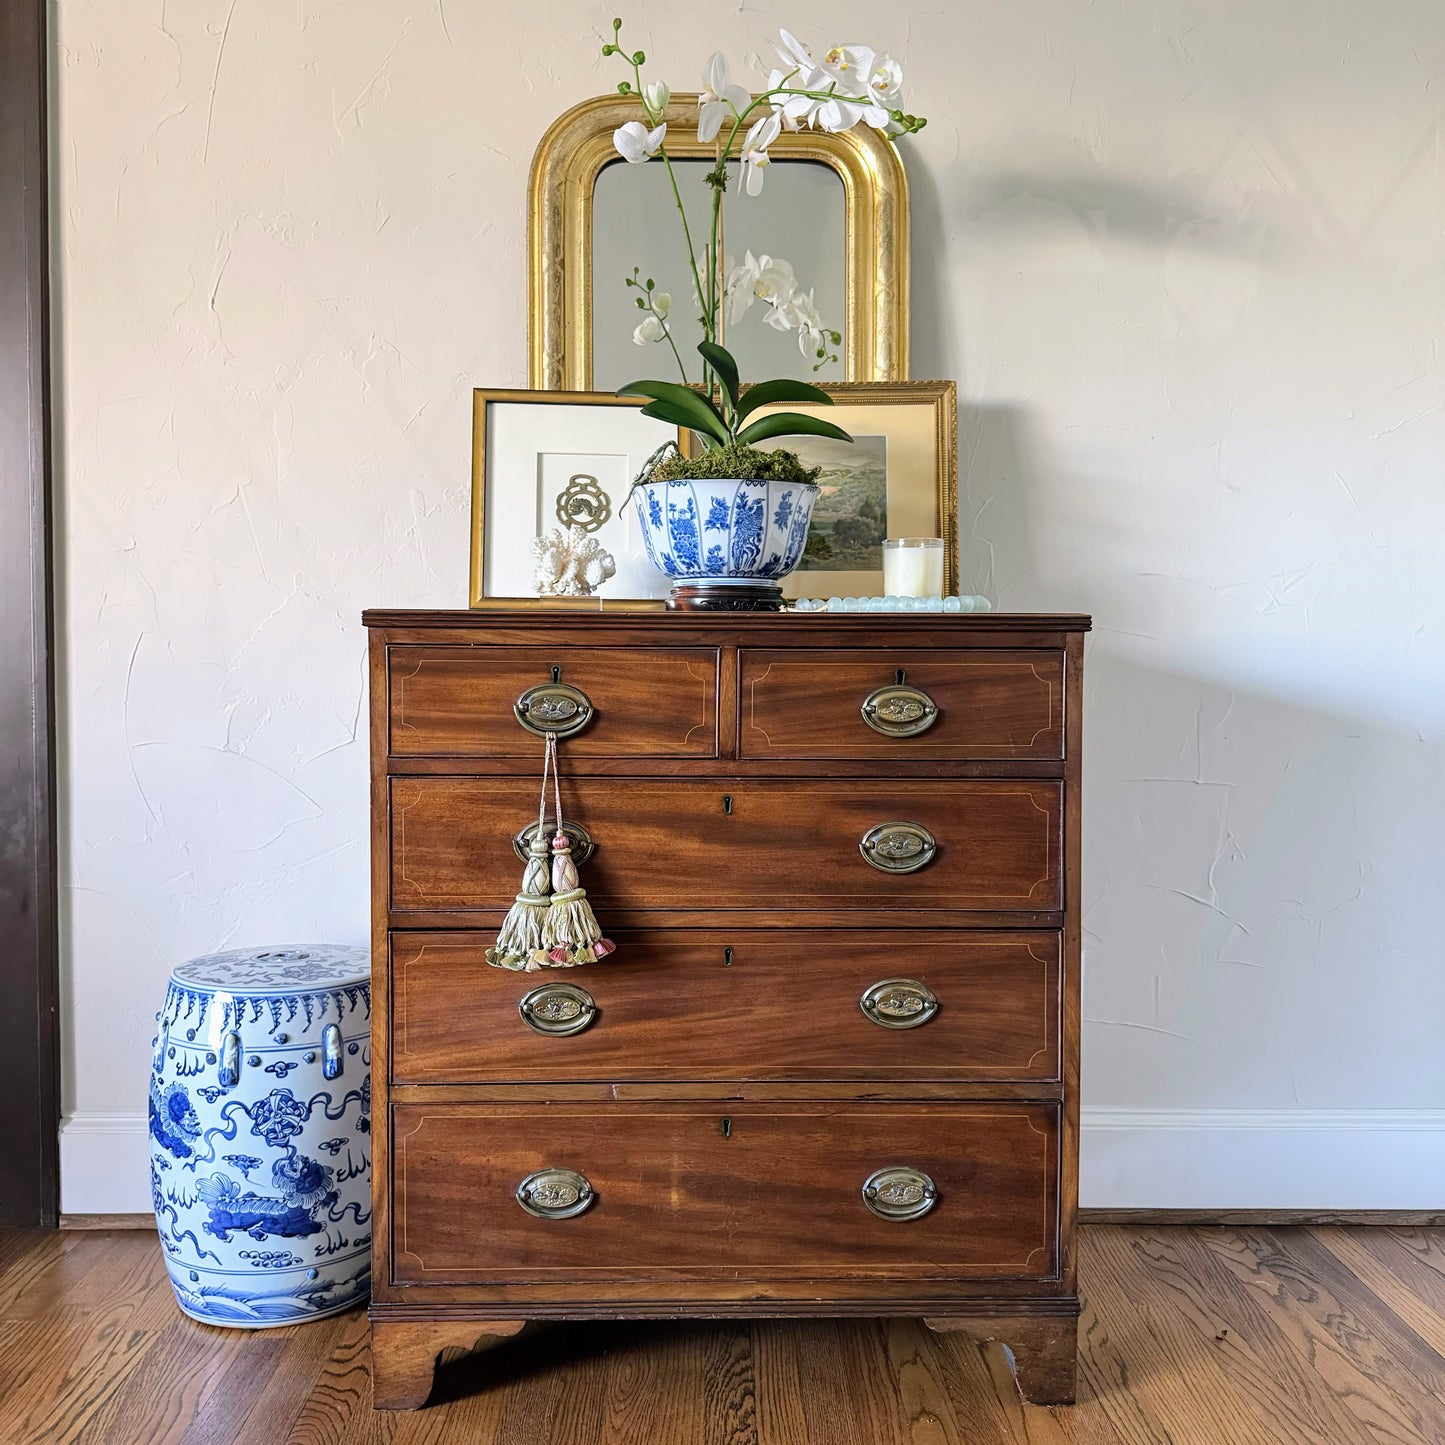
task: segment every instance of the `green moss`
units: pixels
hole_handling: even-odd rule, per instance
[[[735,443],[703,452],[691,457],[684,457],[674,448],[656,459],[650,469],[638,478],[639,482],[662,482],[686,478],[713,479],[772,480],[802,484],[814,484],[822,468],[805,466],[795,453],[783,449],[769,450]]]

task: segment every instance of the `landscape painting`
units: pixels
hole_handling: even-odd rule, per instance
[[[820,491],[814,507],[806,551],[797,571],[856,572],[882,572],[882,544],[888,535],[887,508],[887,437],[883,435],[855,435],[852,442],[809,436],[789,438],[787,444],[806,465],[822,467],[818,480]]]

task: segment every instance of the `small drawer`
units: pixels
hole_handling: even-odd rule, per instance
[[[511,759],[535,771],[543,749],[542,738],[519,721],[517,705],[536,727],[564,729],[569,766],[588,759],[635,758],[711,758],[717,755],[718,651],[712,648],[609,648],[398,645],[388,649],[390,751],[394,757],[455,757]]]
[[[1052,1104],[603,1104],[507,1105],[414,1103],[393,1108],[393,1276],[396,1283],[484,1284],[631,1280],[806,1279],[1047,1279],[1056,1275],[1058,1109]]]
[[[870,650],[818,649],[766,650],[748,648],[740,651],[740,756],[751,759],[1024,760],[1055,760],[1063,757],[1063,653],[1052,651],[874,649]]]
[[[601,1080],[902,1081],[1049,1081],[1059,1078],[1060,935],[1056,932],[684,930],[615,931],[618,952],[601,964],[579,969],[514,974],[488,966],[484,955],[493,935],[468,932],[394,934],[390,940],[394,1079],[404,1083],[564,1082]]]
[[[1060,860],[1061,783],[1035,780],[824,780],[698,779],[686,781],[579,779],[564,785],[564,813],[589,834],[597,849],[581,870],[583,885],[600,912],[612,909],[707,912],[723,910],[855,912],[872,909],[1054,911],[1062,906]],[[533,779],[428,776],[391,779],[392,904],[395,912],[507,909],[515,896],[522,870],[510,838],[536,820],[537,786]]]

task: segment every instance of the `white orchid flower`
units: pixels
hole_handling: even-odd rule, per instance
[[[824,324],[814,302],[814,292],[811,288],[806,294],[799,292],[792,298],[789,309],[799,332],[799,348],[804,356],[813,355],[823,338]]]
[[[763,301],[775,312],[786,309],[796,290],[797,284],[792,265],[784,259],[766,255],[756,256],[750,250],[745,253],[744,263],[728,272],[724,295],[729,307],[729,323],[735,323],[743,317],[755,301]],[[767,322],[776,326],[774,318],[770,315]]]
[[[782,92],[773,94],[770,102],[774,113],[781,118],[784,128],[796,131],[822,102],[804,94],[788,93],[794,90],[815,89],[814,78],[821,84],[825,83],[820,72],[789,74],[775,68],[768,74],[767,87],[768,92]]]
[[[787,71],[811,72],[817,68],[817,64],[809,48],[797,39],[787,30],[779,28],[779,41],[774,48]]]
[[[662,321],[657,315],[647,315],[633,331],[632,338],[634,343],[641,346],[664,341],[666,334]]]
[[[868,46],[848,44],[834,47],[824,56],[823,69],[829,80],[837,84],[843,93],[835,103],[837,111],[819,112],[819,124],[828,130],[847,129],[863,120],[876,129],[886,129],[901,90],[902,78],[901,67],[886,54],[880,55]]]
[[[750,197],[760,194],[763,184],[763,169],[770,161],[766,150],[778,137],[781,131],[781,120],[776,113],[770,113],[754,123],[747,133],[742,154],[742,179],[744,188]]]
[[[671,99],[671,90],[664,82],[656,81],[644,86],[643,97],[647,108],[652,116],[660,116],[666,109]]]
[[[742,86],[732,83],[728,62],[720,52],[715,52],[709,60],[705,74],[703,88],[698,97],[699,109],[698,140],[705,143],[714,140],[728,114],[738,115],[751,101],[751,94]]]
[[[646,161],[658,152],[665,138],[666,124],[661,124],[651,131],[641,122],[631,120],[616,130],[613,135],[614,146],[620,155],[629,163],[637,163]]]
[[[657,291],[651,294],[650,300],[652,312],[658,317],[666,319],[670,311],[671,301],[670,293]]]

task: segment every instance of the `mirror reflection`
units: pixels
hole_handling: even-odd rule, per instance
[[[788,377],[812,381],[840,380],[846,375],[844,346],[830,344],[826,360],[800,348],[798,328],[785,326],[792,308],[810,305],[827,329],[845,335],[846,206],[842,177],[826,163],[781,158],[769,166],[766,185],[757,197],[728,192],[723,209],[723,249],[730,261],[731,303],[725,310],[724,343],[737,359],[742,376]],[[627,281],[634,276],[670,297],[666,324],[690,383],[702,379],[696,345],[703,337],[689,280],[682,272],[682,229],[667,171],[661,164],[628,165],[619,161],[602,168],[593,191],[591,300],[592,377],[595,388],[609,391],[639,377],[678,378],[679,364],[655,320],[635,339],[649,312],[637,306],[644,293]],[[703,159],[672,160],[696,253],[701,251],[707,234],[711,193],[704,179],[713,162]],[[746,253],[776,262],[766,269],[746,268]]]

